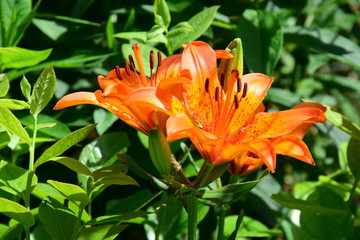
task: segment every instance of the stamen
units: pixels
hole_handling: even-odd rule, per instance
[[[129,55],[129,59],[130,65],[134,72],[135,71],[136,71],[135,65],[132,55]]]
[[[225,74],[222,72],[221,71],[220,78],[220,85],[223,89],[224,86],[225,80]]]
[[[239,102],[237,94],[235,94],[234,97],[234,102],[235,106],[234,104],[236,110],[237,109],[239,108]]]
[[[130,73],[130,68],[128,62],[125,61],[125,68],[127,75],[129,75],[130,77],[131,71]]]
[[[150,60],[149,58],[150,66],[151,71],[154,67],[154,53],[152,49],[150,52]]]
[[[242,98],[244,98],[246,96],[248,87],[247,81],[246,83],[244,83],[243,91]]]
[[[121,81],[122,79],[121,74],[119,66],[116,66],[115,68],[115,72],[117,76]]]
[[[157,53],[158,66],[159,68],[162,62],[162,57],[160,52],[157,52]]]
[[[237,79],[237,91],[238,93],[241,92],[241,86],[242,82],[241,84],[241,79],[239,76]]]
[[[214,98],[215,96],[215,101],[218,101],[219,99],[219,92],[220,90],[218,86],[217,86],[215,90],[215,94]]]
[[[235,77],[238,78],[239,76],[239,71],[237,69],[233,69],[231,72],[231,74],[235,73]]]
[[[209,90],[209,78],[206,78],[205,83],[205,90],[208,94]]]

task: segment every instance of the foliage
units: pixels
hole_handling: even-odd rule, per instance
[[[120,1],[62,1],[55,4],[51,1],[1,0],[0,6],[0,239],[64,239],[187,239],[187,227],[198,229],[198,239],[252,239],[258,237],[273,239],[358,239],[360,235],[359,185],[360,179],[360,64],[360,25],[359,20],[360,2],[353,0],[291,1],[280,0],[232,1],[194,1],[190,0]],[[147,136],[136,132],[105,110],[85,105],[58,111],[52,109],[56,101],[67,93],[81,90],[92,91],[97,88],[97,75],[104,75],[127,59],[133,44],[140,43],[144,59],[149,59],[150,50],[160,51],[163,57],[181,52],[181,45],[200,38],[217,49],[223,49],[236,37],[241,38],[244,50],[244,72],[260,72],[274,77],[274,82],[266,98],[269,111],[287,109],[302,101],[313,101],[326,105],[328,123],[316,125],[305,138],[317,165],[312,166],[279,156],[277,171],[273,174],[260,170],[244,177],[235,177],[225,172],[220,180],[212,181],[197,191],[188,190],[170,191],[166,181],[160,181],[162,175],[168,175],[171,162],[168,148],[156,149],[157,143],[163,147],[163,139],[148,142]],[[170,142],[171,151],[181,164],[187,177],[194,179],[204,161],[187,140]],[[145,71],[149,73],[150,63],[145,61]],[[188,223],[188,214],[198,221]],[[166,166],[160,164],[158,158],[166,159]],[[222,166],[218,166],[218,172],[223,172]]]

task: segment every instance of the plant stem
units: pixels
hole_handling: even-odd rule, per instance
[[[188,240],[195,240],[197,239],[196,234],[197,236],[197,199],[195,195],[195,191],[191,191],[187,198],[188,198]]]
[[[32,140],[30,145],[29,146],[29,164],[27,181],[25,194],[24,198],[24,202],[25,206],[29,211],[30,209],[30,198],[32,190],[32,180],[35,173],[34,171],[35,151],[35,146],[37,134],[37,117],[34,116],[34,124]],[[30,240],[30,230],[29,228],[25,228],[26,240]]]
[[[221,206],[220,208],[220,212],[218,222],[218,229],[217,240],[221,240],[223,239],[224,227],[224,223],[226,214],[226,210],[225,206]]]
[[[73,234],[72,233],[72,237],[71,240],[76,240],[78,237],[78,235],[80,231],[81,218],[84,208],[85,207],[79,206],[79,209],[76,223]]]
[[[193,182],[192,184],[194,188],[198,188],[202,186],[205,182],[209,174],[214,167],[215,166],[205,161],[200,170],[196,178]]]

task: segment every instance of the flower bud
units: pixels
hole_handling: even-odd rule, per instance
[[[161,130],[156,128],[157,129],[152,129],[149,134],[149,150],[151,159],[154,165],[161,175],[165,175],[165,176],[169,174],[171,170],[171,150],[169,145],[164,134]]]

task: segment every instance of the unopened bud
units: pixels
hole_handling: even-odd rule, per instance
[[[149,136],[149,150],[151,159],[154,165],[159,172],[160,174],[165,175],[165,176],[169,174],[171,170],[171,150],[164,133],[159,129],[154,129],[150,131]]]

